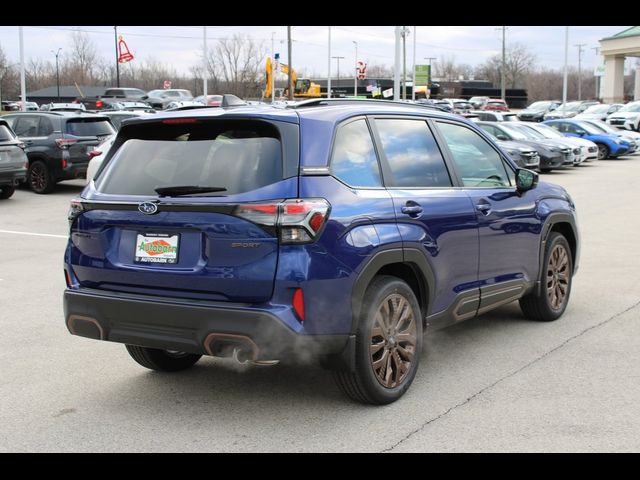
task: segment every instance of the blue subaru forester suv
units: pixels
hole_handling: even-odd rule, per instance
[[[205,109],[164,114],[126,121],[95,178],[70,205],[70,238],[65,254],[64,314],[68,330],[75,335],[126,344],[127,351],[141,365],[161,372],[188,369],[204,355],[231,357],[238,361],[266,364],[281,360],[314,358],[330,369],[343,392],[358,402],[388,404],[403,395],[414,379],[420,360],[423,334],[473,317],[518,299],[525,317],[548,322],[561,316],[567,306],[580,248],[574,203],[562,187],[538,182],[537,173],[518,168],[483,132],[465,119],[432,109],[393,102],[311,100],[284,108]]]

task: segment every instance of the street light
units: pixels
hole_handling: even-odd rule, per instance
[[[336,88],[340,87],[339,86],[339,77],[340,79],[339,70],[339,63],[340,59],[344,59],[346,57],[342,56],[333,56],[330,58],[333,58],[337,60],[337,75]]]
[[[403,26],[400,32],[402,39],[403,61],[403,79],[402,94],[403,100],[406,100],[406,37],[411,31],[405,26]]]
[[[354,97],[357,96],[357,92],[358,84],[357,86],[358,74],[358,52],[357,54],[358,48],[358,44],[355,40],[351,42],[354,43],[355,47],[355,66],[354,87]]]
[[[60,91],[59,69],[59,64],[58,59],[60,52],[63,48],[59,48],[55,53],[52,49],[51,52],[55,54],[56,62],[56,74],[57,92],[57,96],[59,104],[61,102]]]

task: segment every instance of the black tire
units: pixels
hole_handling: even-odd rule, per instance
[[[573,268],[571,248],[565,237],[557,232],[551,232],[545,248],[543,268],[540,274],[541,289],[539,293],[535,291],[520,299],[519,303],[524,316],[530,319],[540,321],[552,321],[558,319],[564,312],[568,304],[571,291]],[[564,293],[560,302],[560,294],[564,288]],[[558,268],[559,262],[564,266]]]
[[[152,370],[167,372],[174,372],[184,370],[191,367],[200,359],[202,355],[179,352],[172,352],[164,350],[131,345],[126,345],[126,348],[131,357],[142,366]]]
[[[609,158],[610,154],[610,150],[607,145],[601,143],[597,143],[598,151],[598,160],[603,160]]]
[[[56,183],[52,173],[46,163],[40,160],[35,160],[30,165],[28,175],[28,184],[32,191],[39,194],[47,194],[53,191]]]
[[[356,348],[355,371],[334,371],[334,379],[344,394],[356,401],[369,404],[380,405],[392,403],[401,397],[411,385],[418,369],[422,344],[422,316],[418,302],[412,290],[404,281],[392,276],[377,276],[370,284],[364,297],[356,335]],[[387,324],[389,328],[385,334],[380,326],[386,305],[390,318]],[[380,368],[376,370],[376,362]]]
[[[7,199],[11,197],[14,193],[15,191],[15,187],[13,186],[2,186],[4,187],[0,187],[0,199]]]

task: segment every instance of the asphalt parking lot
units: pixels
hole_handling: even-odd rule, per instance
[[[317,367],[280,365],[273,367],[234,368],[228,360],[204,358],[191,370],[175,375],[147,371],[132,360],[121,345],[71,336],[64,325],[62,309],[63,276],[62,260],[68,226],[66,217],[69,200],[82,191],[82,181],[62,183],[54,194],[41,196],[21,189],[9,200],[0,202],[0,309],[2,374],[0,384],[0,452],[49,451],[196,451],[213,452],[264,451],[268,452],[333,451],[407,452],[412,451],[640,451],[640,264],[638,255],[640,182],[640,155],[589,163],[540,177],[567,187],[577,205],[582,239],[581,261],[566,314],[556,322],[544,324],[524,320],[516,303],[427,337],[419,372],[408,394],[391,406],[373,407],[352,403],[340,394],[329,373]]]

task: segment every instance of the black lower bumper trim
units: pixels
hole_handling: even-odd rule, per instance
[[[181,351],[198,354],[207,354],[206,338],[213,333],[247,336],[257,345],[259,352],[256,359],[262,360],[283,359],[311,359],[328,355],[351,356],[345,351],[352,343],[349,335],[305,335],[297,334],[271,313],[265,310],[235,306],[228,306],[205,301],[191,302],[171,301],[136,295],[105,293],[95,290],[78,291],[67,289],[64,294],[64,309],[66,326],[72,334],[96,339],[161,349]]]

